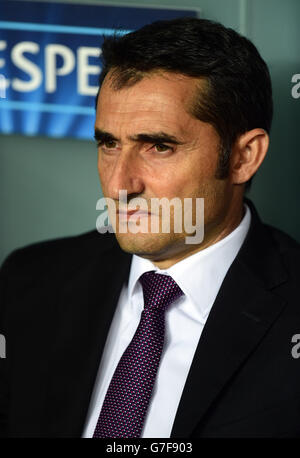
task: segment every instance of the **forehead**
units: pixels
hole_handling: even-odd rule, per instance
[[[97,109],[96,126],[110,130],[117,127],[116,123],[126,124],[134,128],[137,124],[142,128],[146,128],[151,121],[151,129],[154,122],[163,127],[163,125],[179,129],[184,128],[187,123],[196,122],[200,122],[187,111],[195,95],[196,88],[199,83],[198,79],[183,75],[166,73],[161,74],[156,73],[154,74],[145,76],[142,80],[130,87],[124,87],[116,91],[111,85],[109,79],[106,79],[100,91]]]

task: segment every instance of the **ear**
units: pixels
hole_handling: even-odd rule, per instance
[[[231,180],[233,184],[242,184],[248,181],[256,172],[265,158],[269,144],[269,137],[266,131],[260,128],[256,128],[245,133],[239,136],[233,146],[232,151],[230,165]]]

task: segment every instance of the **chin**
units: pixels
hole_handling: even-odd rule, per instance
[[[116,233],[116,237],[121,249],[129,253],[135,254],[141,256],[152,258],[161,255],[169,250],[171,246],[175,244],[175,234],[156,234],[142,233],[132,234],[128,233],[124,234]]]

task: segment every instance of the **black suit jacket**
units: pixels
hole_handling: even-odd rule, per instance
[[[0,428],[2,436],[23,437],[81,437],[97,372],[109,328],[123,283],[128,279],[131,257],[120,249],[113,234],[100,235],[95,231],[84,235],[40,243],[14,252],[5,262],[1,271],[1,296],[0,333],[6,336],[6,359],[0,359]],[[299,245],[281,231],[262,224],[251,202],[247,201],[252,213],[252,222],[246,240],[224,279],[201,336],[184,389],[173,426],[171,437],[300,437],[300,359],[292,357],[292,336],[300,333],[299,275]]]

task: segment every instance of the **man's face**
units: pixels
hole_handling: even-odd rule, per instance
[[[146,257],[153,261],[174,263],[209,244],[222,232],[224,222],[227,214],[232,191],[228,180],[215,179],[218,161],[220,140],[215,130],[210,124],[202,122],[193,117],[188,111],[195,94],[197,79],[170,73],[157,73],[148,76],[132,86],[116,90],[111,87],[109,77],[106,78],[99,95],[95,128],[99,139],[98,154],[98,168],[104,196],[115,200],[117,207],[122,211],[122,204],[118,204],[119,190],[127,190],[129,205],[132,198],[143,197],[149,204],[149,212],[151,198],[178,198],[183,202],[183,198],[192,198],[194,203],[196,197],[204,198],[204,242],[199,245],[186,244],[185,238],[188,234],[184,231],[175,234],[172,222],[170,233],[158,232],[134,233],[130,232],[130,215],[121,212],[117,216],[117,223],[129,225],[126,233],[121,233],[116,226],[116,236],[121,247],[126,251]],[[145,213],[139,221],[149,226],[150,215]]]

